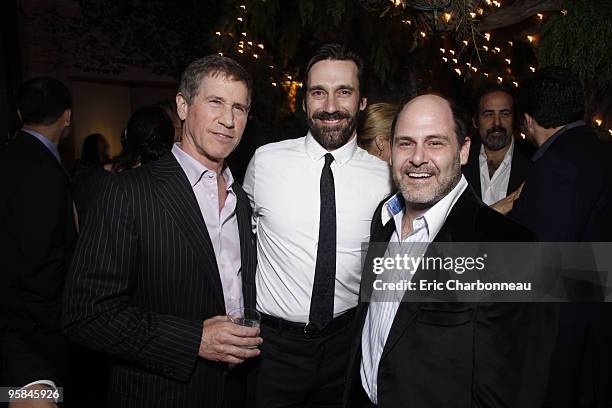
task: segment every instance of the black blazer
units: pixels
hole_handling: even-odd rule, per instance
[[[67,363],[66,345],[61,332],[61,301],[67,265],[76,235],[73,213],[73,207],[68,178],[62,166],[47,148],[32,135],[20,131],[9,145],[0,152],[0,297],[0,377],[2,386],[22,386],[32,381],[45,379],[55,381],[58,386],[65,386]]]
[[[506,193],[506,196],[516,190],[525,180],[531,171],[533,165],[529,157],[529,153],[523,143],[515,140],[514,149],[511,165],[510,176]],[[476,142],[471,144],[468,161],[462,168],[463,174],[478,196],[482,199],[482,191],[480,179],[480,174],[479,159],[481,144]]]
[[[557,306],[507,303],[420,303],[402,302],[397,311],[381,357],[378,374],[378,405],[383,408],[400,407],[426,408],[433,407],[539,407],[545,390],[548,363],[556,330]],[[491,242],[532,241],[534,236],[529,232],[481,203],[469,187],[459,198],[434,242]],[[360,372],[362,331],[369,303],[360,302],[356,316],[356,333],[351,353],[345,400],[345,407],[363,407],[363,398],[367,398],[362,390]],[[375,212],[372,224],[371,242],[388,242],[395,226],[392,220],[383,226],[381,220],[382,202]],[[382,247],[369,251],[365,260],[361,291],[365,291],[364,282],[371,281],[373,257],[384,256]],[[418,270],[412,281],[421,279]]]
[[[535,161],[533,171],[527,179],[524,188],[511,213],[511,217],[534,232],[541,241],[566,241],[570,242],[583,241],[612,241],[612,155],[610,145],[599,140],[593,130],[587,126],[578,126],[559,135],[540,158]]]
[[[612,242],[612,147],[600,140],[589,126],[579,126],[562,133],[535,162],[533,171],[527,179],[521,195],[514,205],[511,217],[533,231],[542,241],[561,242]],[[598,407],[609,407],[612,403],[612,352],[610,348],[612,341],[612,309],[610,303],[576,304],[567,303],[561,306],[559,336],[552,360],[547,406],[570,407],[582,404]]]
[[[82,228],[66,287],[65,306],[65,330],[74,340],[112,356],[107,407],[220,407],[224,398],[223,391],[228,369],[227,364],[205,360],[198,357],[203,320],[226,313],[220,277],[212,244],[194,194],[186,176],[172,154],[168,154],[157,161],[102,180],[96,207],[91,208]],[[232,186],[237,196],[236,211],[240,235],[243,291],[245,307],[255,307],[255,280],[256,253],[251,230],[251,217],[248,199],[240,186],[236,183]]]

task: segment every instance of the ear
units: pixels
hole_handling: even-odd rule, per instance
[[[72,113],[71,109],[66,109],[64,112],[63,116],[64,126],[69,127],[67,126],[71,126],[71,117]]]
[[[176,96],[177,113],[180,119],[183,121],[185,120],[188,114],[189,105],[186,100],[184,96],[179,92]]]
[[[479,129],[478,123],[475,116],[473,116],[472,119],[472,124],[475,129]]]
[[[378,135],[374,138],[374,142],[379,151],[383,151],[385,147],[384,145],[385,139],[383,136],[379,135]]]
[[[471,142],[470,138],[466,136],[465,140],[460,148],[460,161],[461,165],[465,165],[468,161],[469,153]]]
[[[361,111],[365,110],[365,109],[367,105],[367,98],[363,97],[360,100],[359,106],[359,110]]]
[[[302,99],[302,109],[305,113],[306,112],[306,108],[305,103],[306,97],[304,94],[304,97]]]

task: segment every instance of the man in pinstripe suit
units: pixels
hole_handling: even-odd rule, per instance
[[[84,223],[67,283],[65,302],[65,330],[75,341],[112,355],[106,404],[110,407],[245,407],[247,360],[259,355],[258,345],[262,343],[258,328],[247,328],[230,323],[225,315],[233,308],[254,307],[255,285],[255,250],[250,227],[250,208],[243,189],[235,182],[224,160],[239,143],[247,120],[251,97],[251,79],[249,74],[233,60],[214,55],[190,63],[183,74],[176,100],[178,113],[184,123],[181,143],[176,143],[170,154],[148,165],[110,177],[101,185],[96,206]]]

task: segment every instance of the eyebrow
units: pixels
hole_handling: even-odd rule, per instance
[[[204,99],[207,101],[209,101],[215,99],[219,100],[225,103],[226,101],[226,99],[220,96],[212,95],[209,96]],[[238,102],[232,104],[232,106],[237,106],[248,110],[249,108],[250,110],[250,105],[246,105]]]
[[[450,140],[449,136],[441,134],[432,134],[434,135],[429,135],[425,136],[425,141],[440,139],[448,141]],[[394,137],[394,140],[415,140],[414,137],[407,135],[399,135]]]
[[[355,87],[351,85],[343,84],[334,87],[335,90],[342,89],[346,89],[354,91],[355,89]],[[320,90],[327,91],[327,87],[326,89],[323,85],[314,85],[310,87],[309,86],[308,91],[316,90]]]
[[[498,110],[500,112],[510,112],[513,110],[509,108],[506,108]],[[481,112],[484,113],[494,112],[497,110],[493,109],[486,109]]]

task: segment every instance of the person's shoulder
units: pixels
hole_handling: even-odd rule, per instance
[[[255,155],[262,156],[268,156],[281,155],[287,152],[292,151],[297,151],[304,150],[305,137],[299,137],[301,138],[289,139],[280,141],[266,144],[260,147],[256,150]]]

